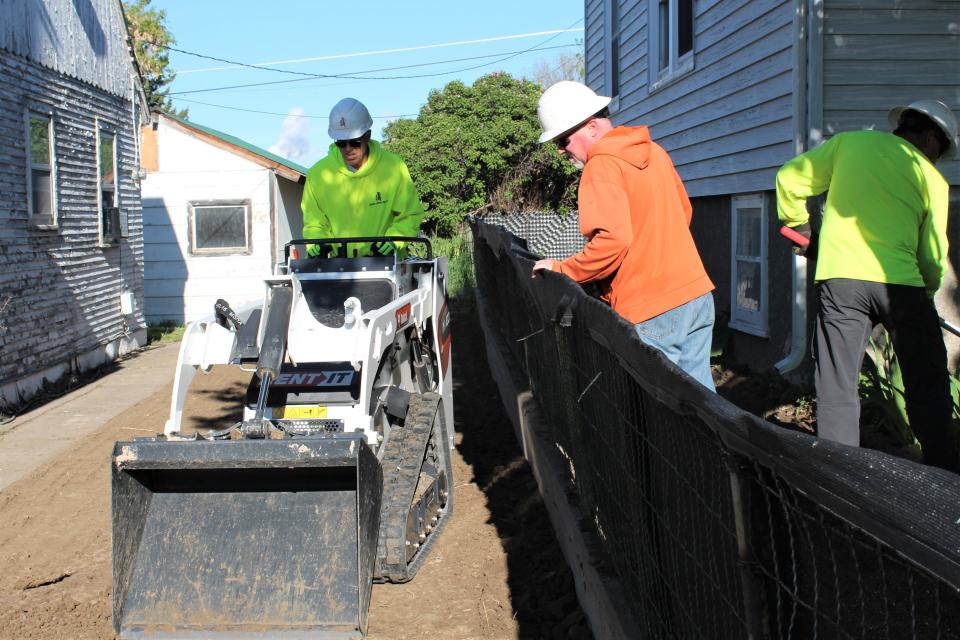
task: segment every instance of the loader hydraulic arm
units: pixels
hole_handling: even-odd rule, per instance
[[[292,304],[292,289],[284,283],[274,283],[269,289],[265,304],[263,335],[256,371],[260,379],[260,388],[254,418],[242,424],[242,433],[248,437],[270,437],[270,423],[263,419],[270,384],[279,374],[286,350],[286,344]]]

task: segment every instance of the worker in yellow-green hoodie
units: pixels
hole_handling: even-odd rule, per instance
[[[303,237],[308,238],[335,238],[373,236],[418,236],[424,210],[405,164],[400,157],[383,149],[379,142],[371,139],[372,118],[364,104],[352,98],[345,98],[337,103],[330,112],[328,132],[334,141],[330,146],[328,155],[317,162],[308,172],[301,204],[303,216]],[[348,249],[349,254],[358,256],[402,254],[406,251],[401,243],[379,242],[372,245],[351,245]],[[320,245],[307,245],[307,252],[312,258],[320,254]]]
[[[933,300],[948,262],[947,217],[949,185],[933,163],[957,154],[957,119],[948,107],[940,101],[924,100],[890,110],[888,116],[893,134],[871,130],[845,132],[784,164],[776,178],[779,220],[810,238],[811,234],[805,199],[827,192],[818,243],[815,279],[819,296],[814,349],[818,436],[857,447],[860,443],[858,380],[863,357],[874,326],[879,323],[888,330],[902,370],[908,418],[928,464],[959,472],[956,440],[950,435],[952,406],[945,346]]]

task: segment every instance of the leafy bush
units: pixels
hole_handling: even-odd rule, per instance
[[[575,169],[558,155],[552,145],[542,145],[537,142],[540,130],[535,108],[542,90],[538,84],[502,73],[494,73],[480,78],[469,87],[455,80],[440,90],[433,90],[415,120],[405,119],[392,122],[384,130],[384,147],[404,158],[427,211],[424,230],[446,237],[455,234],[466,214],[489,208],[510,212],[543,210],[570,211],[575,205]]]
[[[445,255],[448,259],[448,293],[451,298],[456,298],[465,294],[471,294],[475,283],[472,249],[472,243],[468,232],[458,234],[449,238],[436,237],[432,239],[435,255]]]
[[[885,330],[881,330],[877,339],[871,339],[860,376],[861,411],[864,418],[863,422],[877,422],[876,427],[890,435],[896,444],[904,448],[920,452],[920,444],[915,437],[906,412],[905,389],[900,365],[892,346],[892,341]],[[960,370],[949,373],[953,405],[951,430],[954,438],[960,438]]]

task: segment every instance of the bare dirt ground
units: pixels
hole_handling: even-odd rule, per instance
[[[575,639],[591,637],[535,483],[519,449],[486,365],[480,328],[471,313],[454,316],[454,366],[457,451],[454,458],[455,512],[429,559],[412,582],[405,585],[374,585],[368,638],[374,639],[507,639],[518,638]],[[160,432],[169,409],[169,386],[112,420],[77,447],[0,493],[0,639],[59,639],[114,638],[111,622],[111,558],[109,462],[114,441]],[[223,367],[195,379],[185,414],[207,417],[193,423],[194,427],[234,421],[247,378],[235,369]]]

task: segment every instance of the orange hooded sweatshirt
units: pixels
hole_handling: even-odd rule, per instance
[[[555,262],[553,268],[579,282],[598,282],[603,296],[616,312],[632,323],[642,322],[675,308],[712,290],[714,286],[706,273],[689,229],[692,208],[684,187],[667,153],[651,140],[647,126],[616,128],[606,134],[590,148],[580,181],[578,195],[580,232],[589,240],[582,251],[561,262]]]

